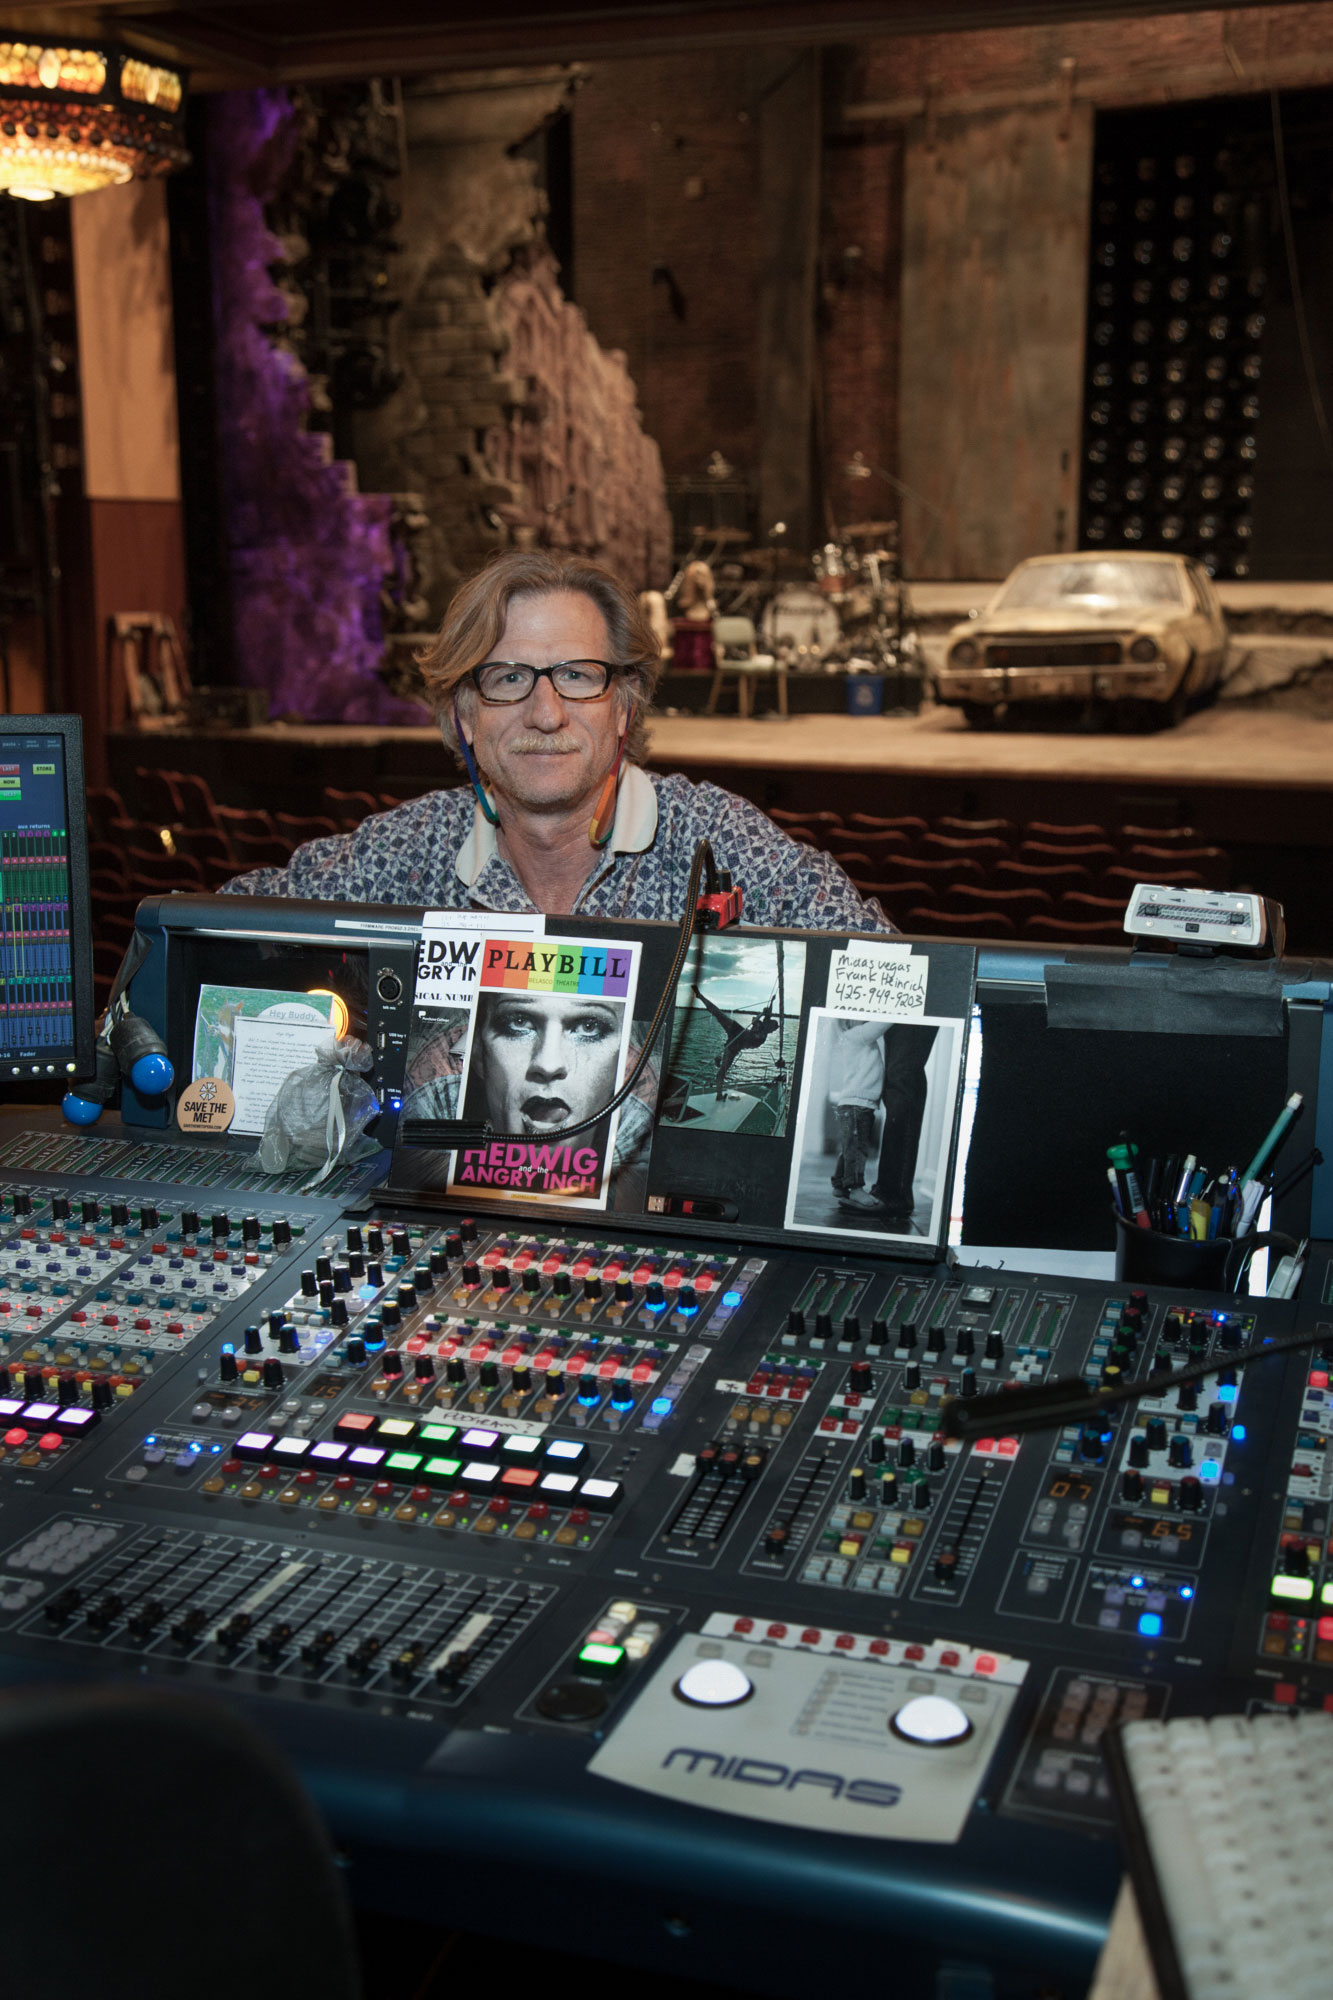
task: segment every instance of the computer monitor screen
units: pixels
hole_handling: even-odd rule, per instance
[[[87,1077],[94,1069],[91,921],[81,721],[77,717],[37,715],[0,720],[0,1093],[10,1097],[33,1082]]]

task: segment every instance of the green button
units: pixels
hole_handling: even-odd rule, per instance
[[[448,1445],[456,1439],[459,1433],[459,1427],[451,1424],[434,1424],[428,1423],[422,1425],[418,1434],[420,1442],[436,1446]]]
[[[452,1485],[461,1471],[462,1461],[455,1458],[436,1457],[427,1460],[422,1469],[422,1473],[427,1482],[440,1485]]]
[[[395,1452],[388,1457],[385,1468],[392,1477],[409,1481],[413,1478],[423,1462],[422,1454],[407,1452]]]
[[[621,1646],[600,1643],[589,1643],[582,1648],[578,1655],[577,1663],[584,1671],[608,1678],[618,1673],[623,1666],[625,1657],[624,1650]]]

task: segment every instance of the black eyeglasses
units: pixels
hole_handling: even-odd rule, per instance
[[[521,702],[533,692],[539,678],[545,677],[562,700],[577,702],[595,700],[605,694],[614,675],[621,671],[617,665],[593,659],[575,659],[540,668],[526,663],[505,661],[487,661],[472,669],[470,677],[483,701],[492,705],[507,705]]]

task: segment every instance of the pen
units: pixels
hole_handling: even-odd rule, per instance
[[[1196,1156],[1191,1153],[1186,1155],[1177,1185],[1174,1199],[1178,1206],[1187,1200],[1190,1191],[1192,1178],[1197,1165]]]
[[[1127,1212],[1120,1190],[1120,1178],[1115,1167],[1107,1166],[1107,1177],[1111,1187],[1113,1202],[1118,1213],[1121,1217],[1125,1217]]]
[[[1138,1178],[1133,1166],[1133,1157],[1137,1150],[1122,1134],[1122,1142],[1107,1149],[1107,1156],[1113,1166],[1124,1175],[1128,1192],[1130,1208],[1139,1227],[1150,1230],[1151,1223]]]
[[[1299,1092],[1293,1092],[1287,1101],[1241,1179],[1247,1180],[1257,1177],[1281,1142],[1303,1103],[1303,1095]]]

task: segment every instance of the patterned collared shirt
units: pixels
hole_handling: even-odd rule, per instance
[[[678,921],[697,842],[707,837],[717,862],[744,891],[743,921],[750,926],[886,933],[894,929],[876,902],[864,900],[831,856],[792,840],[751,803],[714,785],[626,767],[611,840],[595,859],[572,912],[597,918]],[[494,828],[484,819],[468,787],[430,793],[385,813],[369,817],[352,833],[309,841],[294,852],[286,868],[263,867],[224,884],[224,893],[515,913],[535,908],[516,873],[497,849]]]

